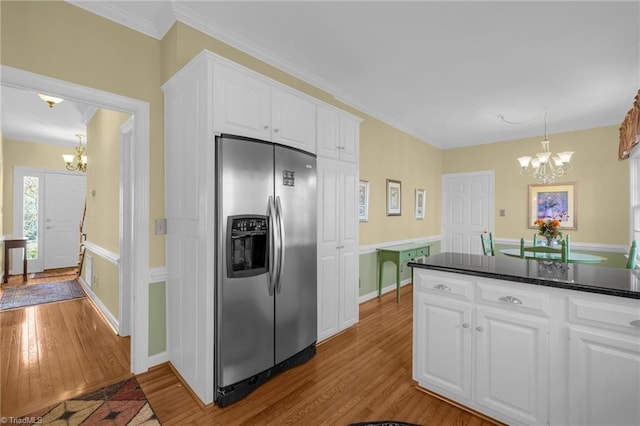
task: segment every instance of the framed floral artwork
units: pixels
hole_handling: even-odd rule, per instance
[[[422,189],[416,189],[415,196],[415,218],[418,220],[424,220],[425,216],[426,196],[426,190]]]
[[[560,220],[562,230],[565,229],[573,230],[577,229],[577,206],[576,195],[577,183],[568,183],[566,184],[547,184],[541,185],[535,184],[529,185],[528,194],[528,228],[535,229],[539,228],[534,222],[539,219],[556,219]]]
[[[359,218],[360,222],[367,222],[368,220],[369,191],[369,182],[361,180],[359,182]]]
[[[396,180],[386,179],[387,211],[387,216],[401,216],[401,182]]]

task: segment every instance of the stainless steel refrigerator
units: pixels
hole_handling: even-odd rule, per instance
[[[215,374],[216,404],[225,406],[242,398],[277,373],[305,362],[314,355],[317,337],[316,194],[316,157],[312,154],[264,141],[224,134],[215,140],[216,166],[217,257],[216,262],[216,321]]]

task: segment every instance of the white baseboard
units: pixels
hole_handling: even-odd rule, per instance
[[[376,290],[367,294],[366,294],[359,297],[359,304],[363,303],[367,301],[378,297],[378,291]],[[395,283],[382,288],[382,295],[396,290],[396,285]],[[411,279],[406,279],[401,282],[401,287],[411,283]]]
[[[149,356],[147,363],[148,367],[151,368],[151,367],[165,363],[169,361],[169,355],[168,351],[163,351],[163,352]]]
[[[88,296],[99,310],[104,317],[110,324],[119,335],[119,321],[115,318],[104,304],[91,289],[86,282],[83,277],[79,277],[78,280]]]

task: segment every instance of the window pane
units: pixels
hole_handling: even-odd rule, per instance
[[[23,195],[23,236],[27,238],[27,259],[38,259],[38,204],[39,182],[38,177],[28,176],[24,176]]]

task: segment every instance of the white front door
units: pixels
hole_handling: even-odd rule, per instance
[[[493,232],[494,176],[494,171],[480,171],[480,172],[443,175],[442,186],[442,203],[443,207],[442,224],[442,251],[472,254],[482,254],[480,236],[485,229]]]
[[[79,227],[84,208],[86,187],[86,176],[82,174],[68,174],[46,173],[45,178],[44,203],[44,254],[44,270],[49,269],[69,267],[77,266],[79,255],[80,231]]]

